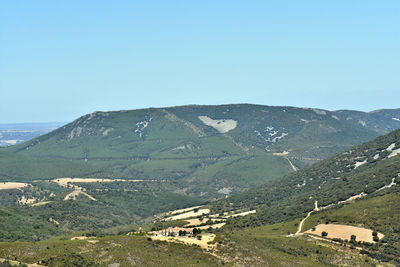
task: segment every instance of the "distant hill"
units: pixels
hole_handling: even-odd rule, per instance
[[[42,160],[44,164],[52,160],[65,160],[66,169],[71,169],[71,173],[63,172],[57,175],[57,170],[50,168],[43,168],[40,174],[33,170],[31,176],[28,168],[7,168],[7,162],[2,162],[1,175],[20,178],[47,178],[58,176],[105,177],[120,177],[150,179],[164,179],[180,181],[175,185],[185,193],[208,198],[241,191],[261,184],[297,169],[331,156],[352,146],[372,139],[387,132],[400,127],[400,110],[382,110],[368,113],[353,111],[338,111],[334,112],[318,109],[287,107],[278,107],[244,104],[204,106],[186,106],[166,108],[154,108],[126,111],[96,112],[84,116],[56,130],[19,145],[7,148],[6,152]],[[74,162],[75,168],[67,167]]]
[[[14,123],[0,124],[0,147],[3,146],[3,147],[17,144],[22,143],[29,140],[39,136],[40,135],[45,134],[65,124],[65,123],[56,122],[52,123]]]
[[[255,216],[250,216],[243,221],[235,221],[236,226],[261,225],[283,221],[306,215],[309,211],[314,210],[316,200],[319,207],[344,204],[349,198],[358,196],[371,197],[384,193],[389,193],[393,190],[399,190],[399,186],[393,186],[400,183],[400,130],[397,130],[374,140],[352,148],[333,157],[327,159],[294,173],[289,174],[276,181],[269,182],[257,188],[214,203],[214,207],[217,212],[232,209],[238,209],[247,207],[258,208],[259,212]]]
[[[287,175],[276,181],[269,182],[255,189],[212,203],[213,212],[218,213],[240,209],[256,209],[257,213],[241,218],[235,218],[227,221],[228,232],[236,232],[241,233],[242,229],[249,228],[247,232],[258,232],[261,226],[285,222],[293,236],[296,230],[290,229],[290,225],[299,228],[299,222],[305,218],[309,217],[302,229],[303,232],[311,229],[319,224],[337,224],[364,227],[383,233],[385,237],[376,244],[352,243],[347,243],[348,247],[357,245],[363,252],[380,261],[391,262],[397,266],[400,262],[400,223],[399,219],[400,201],[400,129],[371,141],[351,148],[344,152],[296,172]],[[303,243],[303,247],[311,245],[310,238],[305,237],[297,241]],[[281,235],[281,240],[278,246],[284,246],[286,239]]]
[[[19,145],[0,149],[0,181],[26,182],[26,187],[0,190],[0,242],[0,252],[0,256],[17,255],[16,260],[54,264],[79,260],[88,264],[104,263],[111,257],[122,264],[128,262],[125,251],[127,246],[146,247],[146,255],[138,258],[159,263],[156,255],[166,255],[160,249],[173,249],[168,262],[174,263],[186,253],[196,253],[186,264],[210,264],[272,266],[375,266],[381,262],[400,263],[400,225],[399,221],[400,179],[400,129],[380,135],[397,127],[397,110],[384,110],[368,113],[349,111],[330,112],[322,110],[246,105],[226,105],[222,106],[196,106],[112,112],[98,112],[84,116],[54,131]],[[212,256],[192,247],[176,246],[143,237],[143,233],[127,236],[141,225],[145,229],[181,225],[186,222],[162,221],[162,212],[200,205],[210,209],[212,215],[226,216],[225,211],[254,212],[244,217],[226,217],[226,225],[220,229],[206,230],[216,234],[217,249],[212,251]],[[377,231],[385,236],[374,243],[357,241],[315,239],[308,235],[294,234],[332,223],[348,226],[366,227],[369,232]],[[57,177],[95,177],[130,178],[131,180],[76,179],[65,186],[53,179]],[[69,238],[83,235],[98,236],[86,241],[73,241]],[[46,247],[48,253],[28,253],[35,246]],[[68,247],[71,254],[66,254],[60,247]],[[83,244],[88,245],[84,253],[81,249]],[[44,240],[55,236],[60,237],[48,241]],[[101,236],[119,233],[119,236]],[[22,243],[9,241],[36,241]],[[342,152],[330,157],[336,151]]]

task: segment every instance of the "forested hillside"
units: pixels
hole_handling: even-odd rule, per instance
[[[267,183],[257,188],[214,203],[213,208],[218,212],[226,210],[250,207],[257,208],[259,212],[255,215],[249,216],[242,220],[235,220],[234,224],[244,226],[259,225],[287,220],[302,216],[314,209],[316,200],[319,207],[340,204],[351,197],[360,196],[368,197],[398,189],[395,185],[400,182],[400,129],[366,143],[352,148],[351,149],[299,171],[285,176],[276,181]]]
[[[72,122],[52,132],[25,143],[0,150],[2,154],[9,153],[0,159],[0,175],[9,179],[47,179],[57,177],[99,177],[153,179],[165,179],[179,181],[177,189],[183,190],[188,194],[205,197],[209,199],[235,193],[261,184],[340,152],[354,145],[373,139],[379,135],[400,127],[400,121],[394,119],[400,116],[400,110],[385,110],[369,113],[350,111],[329,112],[325,110],[288,107],[279,107],[242,104],[238,105],[203,106],[189,106],[108,112],[97,112],[83,116]]]

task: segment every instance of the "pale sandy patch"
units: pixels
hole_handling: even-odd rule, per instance
[[[56,220],[51,217],[49,218],[49,222],[51,222],[57,225],[61,224]]]
[[[218,218],[232,214],[234,213],[230,212],[224,212],[222,215],[218,214],[213,214],[207,216],[210,218]]]
[[[196,208],[200,208],[202,206],[196,206],[192,207],[181,209],[176,210],[167,212],[168,215],[172,215],[180,213],[184,213],[185,212],[190,211]]]
[[[350,240],[352,235],[356,235],[356,241],[370,242],[374,244],[372,233],[373,231],[370,229],[359,227],[345,225],[333,224],[320,224],[316,226],[315,231],[309,230],[304,233],[308,234],[322,236],[323,231],[328,233],[327,238],[331,239],[335,238],[339,238],[343,240]],[[385,236],[381,233],[377,233],[380,240]]]
[[[360,162],[356,162],[354,168],[355,169],[361,166],[362,165],[366,164],[367,163],[367,159],[365,159],[365,160]]]
[[[156,181],[154,180],[136,180],[120,179],[98,178],[59,178],[52,180],[52,181],[56,183],[62,187],[70,188],[74,189],[74,191],[68,194],[64,199],[64,200],[68,200],[70,199],[75,200],[78,195],[81,194],[87,197],[92,200],[97,201],[94,197],[86,193],[82,187],[75,185],[71,184],[74,183],[93,183],[100,182],[98,183],[115,182],[135,182],[152,181]]]
[[[324,110],[316,109],[312,109],[314,113],[318,114],[319,115],[326,115],[326,112]]]
[[[30,184],[25,183],[13,182],[1,182],[0,185],[0,190],[18,189],[28,186]]]
[[[396,145],[396,143],[393,143],[387,147],[386,150],[388,151],[392,151],[393,149]]]
[[[250,210],[252,211],[248,211],[234,214],[223,217],[226,218],[230,218],[242,216],[246,216],[247,215],[256,213],[256,210]]]
[[[95,237],[79,236],[75,236],[77,237],[73,237],[69,240],[88,240],[88,242],[93,243],[95,243],[99,241],[97,240],[92,240],[96,238]],[[90,241],[94,241],[95,242],[90,242]]]
[[[367,195],[366,193],[362,192],[362,193],[352,196],[347,199],[343,201],[339,201],[338,204],[340,204],[348,202],[356,199],[361,198]]]
[[[102,182],[100,183],[113,182],[119,181],[124,182],[142,182],[146,180],[137,180],[119,179],[99,178],[58,178],[53,180],[53,181],[63,187],[68,187],[68,183],[89,183]]]
[[[53,201],[41,201],[43,202],[39,202],[31,204],[30,205],[31,207],[35,207],[45,205],[50,203]]]
[[[394,157],[395,156],[399,154],[400,154],[400,147],[399,149],[393,150],[389,156],[388,154],[388,158]]]
[[[201,216],[202,215],[209,214],[210,212],[210,210],[208,209],[199,209],[197,212],[191,211],[180,214],[163,219],[166,221],[178,220],[185,219],[193,217]]]
[[[184,220],[188,223],[184,225],[187,226],[196,226],[206,222],[210,220],[208,218],[204,218],[201,220],[197,218],[192,219]],[[213,220],[215,220],[214,218]]]
[[[195,228],[197,228],[203,230],[209,229],[211,227],[213,229],[218,229],[222,227],[227,223],[224,223],[226,222],[216,224],[201,226]]]
[[[36,202],[36,198],[26,198],[24,194],[21,198],[21,199],[18,200],[19,204],[34,204],[32,203]]]
[[[235,129],[237,125],[237,121],[229,119],[227,120],[223,119],[219,120],[215,120],[210,118],[207,116],[198,116],[199,120],[200,120],[205,124],[208,126],[210,126],[217,130],[218,132],[223,133],[229,132],[231,130]]]
[[[11,263],[11,264],[19,266],[20,262],[19,261],[9,260],[2,258],[0,258],[0,262],[10,261],[8,262]],[[34,264],[24,263],[22,264],[25,264],[29,267],[45,267],[44,265],[40,265],[35,263]]]
[[[280,153],[272,153],[273,155],[280,156],[285,156],[289,154],[289,152],[288,151],[284,151]]]
[[[207,234],[202,234],[201,236],[201,240],[199,240],[195,237],[180,236],[176,237],[160,236],[151,236],[152,240],[157,240],[162,241],[182,243],[189,245],[193,245],[194,244],[198,245],[203,249],[211,249],[216,245],[212,244],[208,244],[208,242],[212,242],[215,239],[216,235],[214,234],[209,233]]]
[[[81,194],[85,196],[94,201],[97,201],[97,199],[95,199],[95,198],[79,189],[77,189],[65,196],[64,200],[68,200],[73,199],[71,200],[76,200],[76,197],[80,194]]]

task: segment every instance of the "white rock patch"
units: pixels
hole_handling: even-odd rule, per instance
[[[334,119],[339,120],[340,120],[339,117],[338,117],[335,115],[330,116]]]
[[[396,144],[394,143],[393,143],[387,147],[386,150],[390,152],[391,151],[392,151]]]
[[[355,169],[364,164],[367,163],[367,160],[365,160],[361,162],[356,162],[355,165],[354,169],[355,167]]]
[[[148,118],[150,119],[146,119],[142,121],[137,122],[136,125],[137,127],[134,132],[141,137],[142,137],[143,134],[145,129],[146,129],[152,120],[152,118]]]
[[[358,123],[365,127],[367,125],[366,122],[365,122],[361,120],[359,120]]]
[[[326,115],[326,112],[322,110],[317,109],[313,109],[314,112],[319,115]]]
[[[210,118],[207,116],[198,116],[199,120],[200,120],[205,124],[208,126],[210,126],[217,130],[218,132],[223,133],[229,132],[231,130],[235,129],[237,126],[237,121],[229,119],[227,120],[223,119],[219,120],[215,120]]]
[[[373,159],[376,160],[379,158],[379,153],[375,155],[374,155]]]
[[[393,177],[391,183],[382,187],[377,190],[378,191],[388,188],[390,188],[395,185],[396,185],[395,181],[395,177],[394,179]]]
[[[399,149],[393,150],[389,156],[388,154],[388,158],[394,157],[395,156],[399,154],[400,154],[400,147]]]

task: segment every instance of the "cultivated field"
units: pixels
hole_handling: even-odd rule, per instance
[[[179,243],[180,242],[184,243],[188,245],[197,245],[201,247],[203,249],[212,249],[214,245],[208,244],[208,242],[212,242],[215,239],[216,235],[211,233],[206,233],[208,234],[202,234],[201,236],[201,240],[200,240],[195,237],[191,237],[181,236],[177,237],[161,236],[152,236],[151,238],[154,240],[164,241],[171,242],[175,242]]]
[[[373,238],[373,230],[360,227],[346,225],[332,224],[320,224],[316,226],[315,231],[309,230],[304,233],[318,236],[322,236],[322,231],[329,234],[325,237],[331,239],[335,238],[339,238],[343,240],[350,240],[352,235],[356,235],[356,241],[360,241],[374,243]],[[380,239],[384,237],[384,235],[378,232],[378,238]]]
[[[0,185],[0,190],[18,189],[19,189],[27,186],[29,185],[25,183],[11,182],[1,182]]]
[[[203,215],[211,213],[209,209],[199,209],[197,212],[193,211],[191,211],[180,214],[165,218],[164,220],[167,221],[180,220]]]

